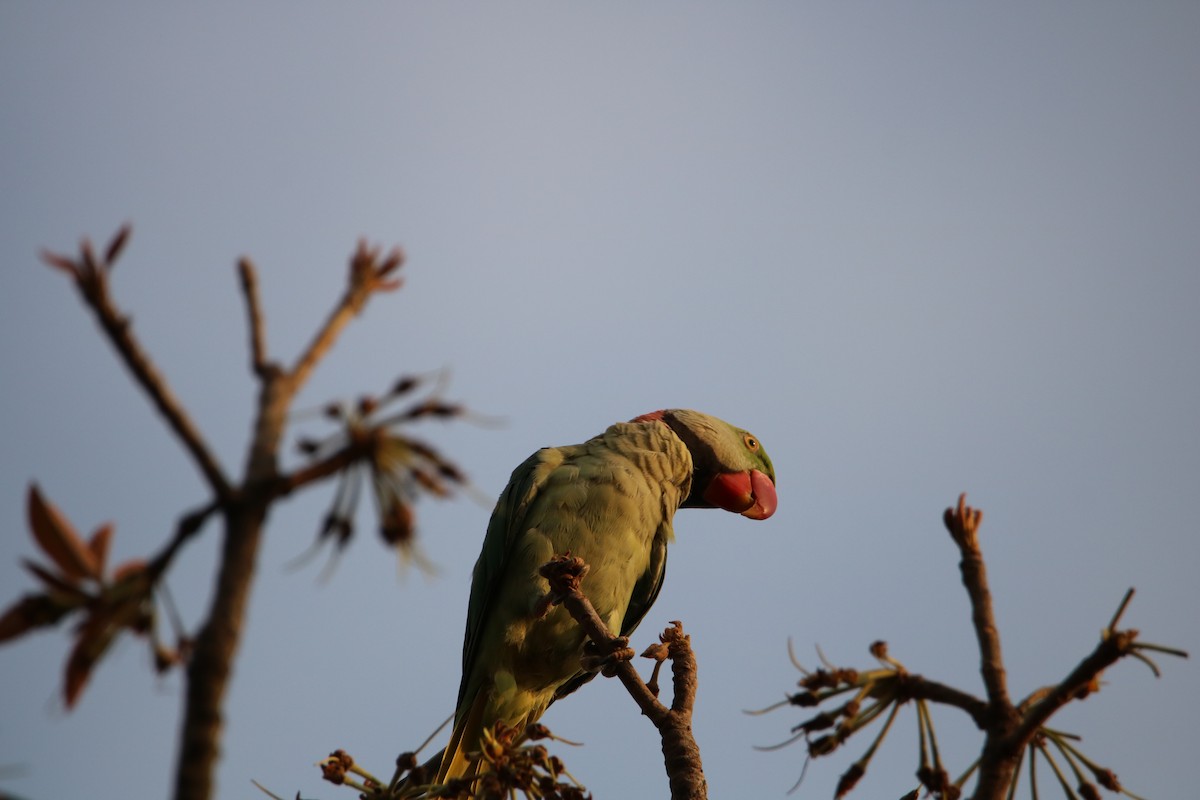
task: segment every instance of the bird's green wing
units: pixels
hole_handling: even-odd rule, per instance
[[[480,638],[505,572],[508,559],[514,542],[524,529],[524,520],[531,505],[544,485],[550,472],[563,462],[563,454],[561,448],[543,448],[533,454],[514,470],[507,485],[501,494],[490,518],[481,553],[475,565],[469,601],[463,652],[463,674],[458,701],[460,710],[473,674]]]
[[[634,631],[657,598],[664,580],[667,552],[667,544],[670,538],[669,523],[657,532],[651,544],[651,558],[648,568],[635,585],[620,631],[620,636],[629,636]]]

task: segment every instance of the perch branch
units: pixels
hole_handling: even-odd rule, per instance
[[[661,636],[672,662],[674,696],[670,709],[657,700],[627,657],[617,657],[605,667],[605,674],[615,674],[638,705],[659,731],[672,800],[705,800],[708,792],[699,750],[691,730],[691,718],[697,685],[695,657],[680,622],[674,622]],[[568,555],[556,557],[540,570],[550,585],[549,602],[562,604],[601,652],[610,658],[627,649],[627,639],[612,635],[579,587],[588,567],[582,560]]]

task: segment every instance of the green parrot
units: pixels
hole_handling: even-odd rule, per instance
[[[491,516],[481,553],[474,568],[464,643],[462,676],[452,735],[440,763],[436,783],[474,774],[467,754],[480,749],[481,733],[499,720],[520,731],[537,720],[551,703],[574,690],[594,676],[579,667],[585,636],[566,610],[557,606],[540,616],[538,606],[549,587],[537,570],[555,555],[569,551],[590,566],[581,588],[611,631],[630,635],[656,599],[663,581],[667,545],[673,538],[672,518],[677,508],[720,508],[755,519],[767,519],[777,508],[773,465],[756,437],[717,418],[690,410],[660,410],[611,427],[580,445],[541,448],[515,469]]]

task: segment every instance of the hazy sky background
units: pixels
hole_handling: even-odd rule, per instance
[[[1017,696],[1064,676],[1092,646],[1128,586],[1140,590],[1125,620],[1151,641],[1200,650],[1196,501],[1200,490],[1200,7],[1194,3],[741,3],[579,4],[47,3],[0,3],[0,511],[0,604],[34,588],[17,559],[37,556],[25,523],[24,492],[32,479],[85,531],[114,520],[116,560],[153,553],[182,512],[207,500],[199,476],[118,364],[64,277],[38,264],[40,247],[72,251],[83,234],[103,242],[125,220],[136,228],[113,287],[142,339],[231,472],[240,470],[254,393],[234,261],[245,253],[258,262],[273,354],[290,360],[335,300],[356,238],[407,248],[404,291],[375,300],[319,370],[299,406],[385,389],[398,374],[450,371],[449,396],[507,424],[434,426],[420,433],[458,461],[488,498],[534,448],[581,441],[616,421],[665,406],[697,407],[755,431],[777,464],[780,511],[764,524],[717,512],[681,511],[664,591],[633,642],[640,650],[673,618],[685,621],[701,665],[696,728],[713,797],[782,797],[801,772],[803,750],[752,751],[785,738],[799,713],[745,717],[795,686],[786,641],[812,666],[817,643],[834,662],[869,667],[868,643],[882,638],[910,669],[982,692],[966,600],[940,512],[962,491],[986,512],[983,533],[1012,687]],[[352,798],[320,780],[314,761],[340,746],[380,773],[453,710],[470,573],[491,508],[469,499],[420,505],[421,542],[438,575],[401,574],[368,522],[330,581],[284,565],[310,544],[333,490],[324,485],[275,509],[230,699],[219,797],[258,798],[252,778],[284,797]],[[68,634],[55,630],[0,649],[0,790],[26,798],[166,796],[173,772],[181,677],[156,678],[143,644],[125,639],[99,668],[76,711],[64,713],[59,697]],[[1111,669],[1102,692],[1054,720],[1141,796],[1166,800],[1193,790],[1198,697],[1194,662],[1166,662],[1162,681],[1134,661]],[[545,719],[558,734],[587,744],[561,754],[597,798],[668,796],[656,734],[615,682],[596,681]],[[915,715],[908,709],[854,797],[897,797],[915,785]],[[217,528],[183,555],[168,582],[189,624],[207,607]],[[825,798],[866,739],[810,767],[799,798]],[[936,715],[954,774],[978,751],[975,733],[949,709]],[[308,418],[292,433],[322,434],[326,423]]]

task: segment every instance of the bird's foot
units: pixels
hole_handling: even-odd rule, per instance
[[[615,637],[603,646],[599,645],[592,641],[588,641],[584,647],[584,653],[581,658],[581,664],[585,670],[602,673],[605,677],[612,677],[615,673],[616,666],[620,663],[632,660],[635,654],[629,643],[628,637]]]
[[[580,558],[572,556],[569,551],[555,555],[552,560],[541,567],[538,573],[549,582],[549,591],[536,602],[533,611],[535,620],[543,618],[553,606],[561,604],[566,596],[580,592],[580,583],[589,570],[588,565]]]

